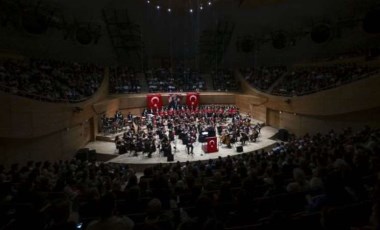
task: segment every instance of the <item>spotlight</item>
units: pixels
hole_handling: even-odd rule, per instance
[[[192,13],[193,13],[193,9],[190,9],[189,12]]]
[[[203,10],[203,6],[201,4],[200,9],[201,10]]]
[[[158,11],[160,8],[160,6],[158,5],[156,7]]]
[[[150,2],[150,0],[147,0],[148,5]]]
[[[209,6],[212,5],[211,1],[209,1],[208,4]]]
[[[166,10],[169,12],[171,12],[171,9],[169,8]]]

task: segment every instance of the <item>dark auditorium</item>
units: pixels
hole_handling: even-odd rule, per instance
[[[380,2],[376,0],[49,0],[0,0],[0,230],[279,230],[380,230]]]

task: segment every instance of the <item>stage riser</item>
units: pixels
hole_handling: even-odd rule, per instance
[[[114,138],[113,137],[105,136],[96,136],[96,140],[98,141],[113,142],[114,142]]]

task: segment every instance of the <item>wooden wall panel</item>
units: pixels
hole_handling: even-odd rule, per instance
[[[119,109],[120,104],[119,99],[108,99],[95,103],[93,106],[93,108],[96,114],[104,114],[102,113],[110,114],[114,113],[117,109]]]
[[[253,95],[245,95],[239,94],[237,95],[236,96],[236,104],[240,109],[240,111],[246,113],[250,113],[253,117],[254,118],[264,122],[266,122],[267,118],[267,107],[265,106],[264,105],[267,100],[265,98]]]
[[[120,102],[119,109],[124,110],[122,109],[137,108],[147,107],[146,98],[146,94],[134,94],[136,95],[122,96],[119,98]]]
[[[79,124],[79,125],[54,133],[42,137],[32,138],[22,138],[18,139],[0,138],[0,150],[2,150],[0,157],[0,162],[6,165],[15,162],[26,162],[29,160],[41,161],[48,160],[54,161],[61,160],[67,160],[72,158],[78,149],[85,145],[90,139],[90,128],[85,124]]]
[[[330,116],[317,116],[301,115],[292,113],[282,112],[280,115],[280,123],[279,128],[283,128],[288,130],[288,131],[297,135],[303,135],[307,133],[315,134],[316,132],[325,133],[332,129],[340,131],[348,127],[352,127],[355,131],[356,130],[360,129],[367,125],[374,128],[380,128],[380,107],[373,109],[340,115]]]
[[[250,112],[253,118],[261,121],[265,123],[267,123],[267,108],[265,106],[261,105],[258,106],[254,105],[249,106],[251,107]]]
[[[280,118],[279,111],[270,109],[268,110],[267,111],[267,123],[268,125],[276,128],[280,128]]]
[[[235,104],[235,94],[225,93],[201,93],[200,99],[200,103],[203,104]]]

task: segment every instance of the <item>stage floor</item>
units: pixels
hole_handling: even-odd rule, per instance
[[[279,130],[269,126],[263,126],[259,137],[256,142],[247,142],[243,147],[243,152],[237,152],[235,144],[231,148],[227,148],[224,144],[220,144],[218,136],[218,152],[210,153],[205,153],[202,149],[202,143],[196,142],[194,145],[193,155],[187,155],[186,146],[182,144],[182,140],[174,140],[177,142],[176,147],[177,151],[173,150],[174,160],[173,162],[168,162],[166,157],[161,156],[158,151],[154,152],[151,159],[139,153],[137,157],[126,154],[118,155],[115,147],[115,143],[107,141],[97,141],[91,142],[86,145],[86,148],[95,149],[98,154],[110,154],[116,156],[106,163],[122,163],[132,165],[150,165],[160,163],[173,163],[178,161],[182,162],[191,161],[203,161],[220,157],[232,156],[255,151],[258,150],[269,147],[278,142],[269,138],[273,137]],[[172,147],[176,146],[172,142]]]

